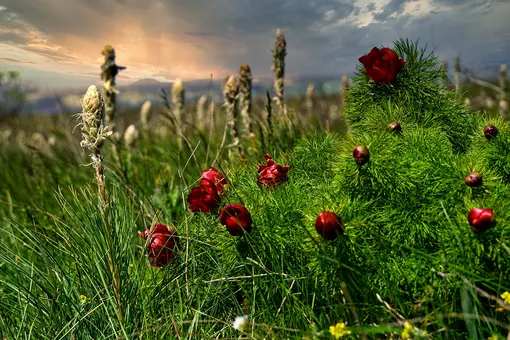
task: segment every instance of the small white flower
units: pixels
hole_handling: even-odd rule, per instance
[[[48,139],[48,141],[47,141],[49,145],[53,147],[54,146],[56,145],[56,141],[57,141],[55,136],[51,135]]]
[[[234,322],[233,324],[233,328],[234,328],[241,331],[246,331],[249,325],[249,320],[247,315],[243,315],[245,316],[240,316],[236,317]]]

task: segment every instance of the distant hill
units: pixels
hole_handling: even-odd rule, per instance
[[[120,109],[127,108],[139,107],[147,100],[152,100],[154,108],[162,105],[161,92],[163,88],[167,93],[171,90],[172,82],[163,82],[150,78],[146,78],[135,81],[129,85],[119,86],[118,104]],[[24,113],[56,113],[63,106],[64,112],[79,112],[81,108],[79,99],[86,89],[81,91],[71,90],[58,93],[60,104],[56,98],[56,94],[51,92],[42,93],[34,95],[24,109]],[[285,79],[285,96],[290,97],[304,95],[309,84],[314,84],[316,94],[325,94],[340,93],[341,85],[341,74],[335,75],[296,75]],[[187,102],[195,102],[202,95],[210,95],[211,88],[216,101],[222,100],[222,87],[223,79],[214,79],[212,83],[210,79],[184,81],[186,93],[185,97]],[[495,63],[481,66],[466,65],[465,67],[471,70],[477,78],[487,80],[497,79],[500,65]],[[273,95],[273,78],[254,78],[253,83],[253,97],[265,96],[267,90]],[[450,65],[450,75],[452,70]],[[354,76],[350,73],[349,77]]]

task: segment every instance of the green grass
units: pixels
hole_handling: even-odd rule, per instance
[[[436,85],[441,76],[434,59],[407,42],[399,41],[395,48],[407,57],[410,67],[398,77],[397,88],[377,87],[361,75],[356,78],[347,109],[348,132],[340,122],[324,132],[327,108],[333,98],[325,98],[313,117],[302,118],[303,102],[289,101],[289,112],[294,113],[292,128],[275,119],[273,136],[270,140],[263,103],[256,103],[256,143],[244,140],[245,157],[241,161],[236,151],[222,148],[223,120],[212,133],[188,130],[181,149],[171,131],[164,136],[153,132],[165,122],[154,119],[152,129],[143,133],[131,151],[121,144],[118,157],[111,140],[104,146],[108,209],[102,215],[93,172],[86,154],[79,149],[73,118],[61,117],[47,129],[58,137],[56,145],[43,151],[11,143],[0,146],[0,339],[209,339],[216,338],[329,339],[329,326],[344,321],[352,333],[345,338],[399,338],[406,319],[435,339],[485,339],[495,333],[504,340],[510,328],[509,304],[500,312],[501,293],[510,290],[510,125],[493,114],[468,113],[453,94]],[[232,237],[219,222],[218,212],[207,214],[189,212],[185,198],[191,187],[197,185],[201,171],[212,165],[226,175],[230,182],[220,205],[243,203],[253,216],[253,231],[243,237]],[[161,269],[148,266],[144,240],[136,232],[157,221],[176,227],[180,240],[177,261]],[[290,164],[289,181],[273,191],[257,187],[257,163],[262,163],[267,152],[280,164]],[[323,241],[314,229],[315,218],[323,210],[335,211],[345,223],[345,234],[334,241]],[[494,208],[498,224],[482,234],[473,233],[466,219],[469,209],[480,206]],[[351,159],[354,146],[366,144],[371,152],[370,162],[360,167]],[[464,176],[475,169],[484,175],[484,186],[472,189],[464,185]],[[245,334],[231,327],[235,317],[248,314],[251,325]],[[481,132],[489,122],[499,127],[499,136],[488,143]],[[385,131],[388,121],[401,121],[403,135],[392,135]],[[129,124],[133,117],[120,121],[120,126]]]

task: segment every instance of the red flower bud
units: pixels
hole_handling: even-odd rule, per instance
[[[202,185],[205,181],[209,181],[213,183],[216,187],[217,191],[220,195],[224,188],[224,186],[229,183],[228,182],[226,178],[217,170],[215,168],[211,167],[211,168],[202,172],[201,177],[200,185],[202,186]]]
[[[326,211],[322,211],[316,219],[315,226],[316,230],[321,236],[327,240],[333,240],[335,239],[344,233],[344,226],[342,221],[339,216],[332,212]]]
[[[474,187],[478,187],[482,185],[482,175],[476,172],[472,172],[465,177],[464,181],[467,186]]]
[[[487,125],[484,129],[484,134],[485,138],[489,140],[497,136],[498,132],[498,129],[493,125]]]
[[[399,57],[395,52],[388,48],[383,48],[381,49],[374,47],[369,54],[359,58],[359,61],[364,65],[365,69],[363,73],[373,80],[378,84],[391,82],[395,80],[400,69],[405,65],[406,61]]]
[[[357,146],[353,151],[353,156],[357,164],[362,165],[368,162],[370,158],[370,154],[368,148],[365,146]]]
[[[470,210],[468,214],[468,221],[471,226],[473,231],[478,232],[482,232],[494,226],[496,222],[494,216],[493,209],[475,208]]]
[[[400,133],[402,129],[400,123],[396,122],[393,122],[388,124],[388,130],[389,132]]]
[[[241,205],[237,204],[231,204],[224,207],[220,213],[219,218],[221,224],[226,226],[228,232],[233,236],[242,236],[244,231],[251,232],[252,219],[251,215],[245,207]]]
[[[290,164],[282,167],[280,164],[276,164],[269,154],[265,154],[264,156],[266,160],[266,165],[258,164],[258,173],[260,174],[257,180],[257,184],[260,186],[264,185],[264,184],[270,187],[275,187],[284,182],[288,181],[287,173],[290,168]]]
[[[193,212],[200,212],[207,213],[211,211],[216,209],[220,202],[220,198],[217,190],[215,185],[210,181],[206,180],[198,187],[194,187],[188,195],[186,199],[190,206],[190,210]]]
[[[150,265],[156,267],[160,267],[168,265],[174,257],[176,255],[178,243],[178,237],[176,230],[173,226],[169,227],[161,223],[157,223],[151,233],[151,230],[150,226],[143,231],[139,231],[139,235],[144,239],[150,238],[147,245],[148,256],[150,260]]]

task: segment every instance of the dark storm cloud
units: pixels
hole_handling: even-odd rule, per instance
[[[96,58],[99,50],[106,41],[119,44],[118,57],[123,58],[123,51],[132,56],[122,77],[134,77],[130,72],[135,69],[152,70],[152,76],[185,77],[188,68],[193,68],[193,72],[206,79],[213,71],[218,78],[228,73],[236,73],[240,64],[245,62],[250,64],[254,77],[271,75],[271,51],[275,38],[275,29],[280,27],[288,40],[287,74],[352,73],[357,63],[357,59],[375,46],[391,46],[393,41],[402,36],[415,40],[421,38],[420,43],[434,47],[441,58],[451,58],[459,52],[465,63],[508,61],[510,23],[506,17],[510,10],[510,2],[503,0],[430,0],[433,12],[425,12],[427,1],[407,0],[374,1],[368,4],[347,0],[296,1],[286,0],[104,0],[3,0],[4,11],[0,11],[0,42],[11,44],[59,63],[73,61],[88,48],[91,58]],[[406,13],[406,5],[410,3],[419,13]],[[43,48],[46,42],[53,48]],[[365,18],[363,23],[358,22],[358,18]]]
[[[65,33],[95,36],[105,33],[103,29],[110,22],[123,15],[130,14],[143,18],[147,26],[147,30],[156,33],[161,30],[166,29],[182,33],[182,27],[189,25],[199,27],[200,31],[220,34],[226,30],[233,35],[248,35],[264,33],[277,26],[287,30],[299,29],[310,26],[322,20],[326,11],[334,11],[334,18],[339,19],[351,14],[356,8],[351,1],[345,0],[300,1],[250,0],[215,0],[158,1],[134,0],[113,1],[105,0],[71,0],[61,1],[56,7],[48,0],[32,0],[28,1],[12,0],[5,0],[1,3],[10,12],[18,13],[21,18],[48,35]],[[115,25],[130,25],[128,23],[119,22]]]

